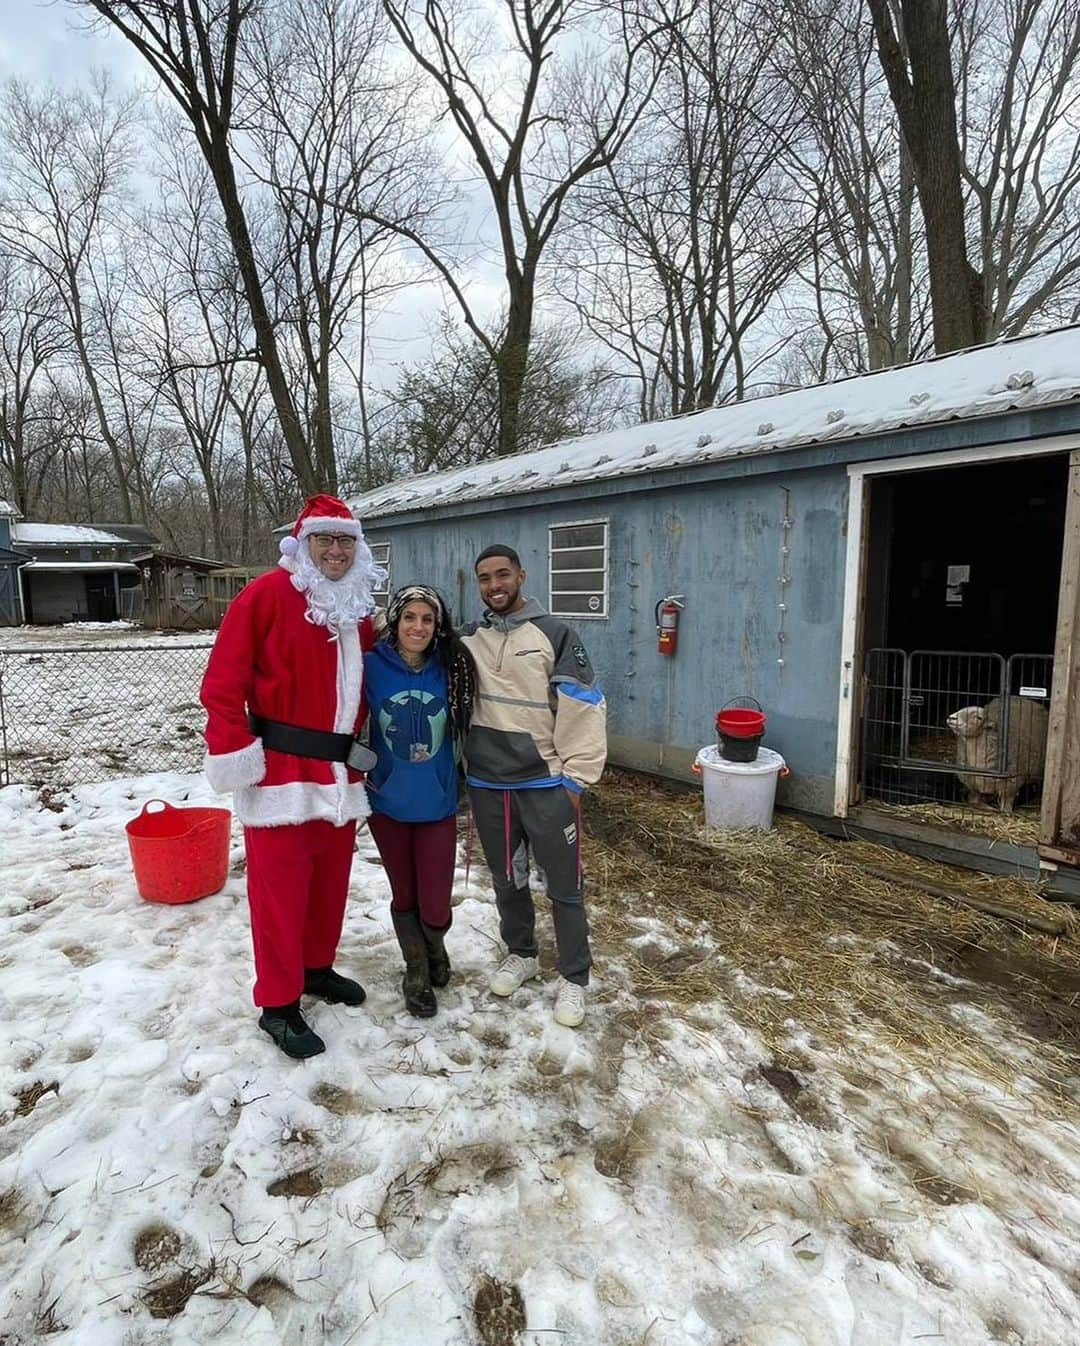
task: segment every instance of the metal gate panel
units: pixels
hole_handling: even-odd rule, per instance
[[[867,651],[862,729],[861,784],[864,799],[878,798],[891,803],[966,803],[971,795],[998,795],[1003,808],[1012,807],[1011,783],[1018,793],[1041,782],[1046,747],[1047,709],[1052,688],[1053,656],[1019,653],[1006,657],[998,653],[882,648]],[[949,717],[966,709],[974,711],[981,735],[977,757],[960,760],[957,737],[948,726]]]

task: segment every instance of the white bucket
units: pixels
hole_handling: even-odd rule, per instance
[[[694,764],[702,776],[706,826],[718,828],[771,828],[777,782],[781,773],[786,771],[784,759],[780,754],[766,748],[759,748],[756,761],[750,762],[732,762],[721,757],[715,744],[701,748]]]

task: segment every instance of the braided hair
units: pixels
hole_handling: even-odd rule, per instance
[[[448,690],[448,712],[452,733],[459,742],[463,740],[470,724],[476,692],[476,672],[472,656],[455,632],[447,605],[437,590],[425,585],[414,584],[398,589],[392,596],[386,609],[387,641],[395,650],[399,650],[398,631],[400,620],[406,606],[413,601],[426,603],[435,614],[435,633],[429,650],[439,659],[446,674]]]

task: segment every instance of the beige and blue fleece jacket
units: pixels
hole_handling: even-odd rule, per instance
[[[477,666],[478,693],[464,749],[468,783],[479,788],[516,789],[564,786],[577,793],[599,780],[606,761],[606,705],[584,647],[577,633],[561,619],[546,612],[534,599],[528,599],[520,610],[503,617],[487,611],[482,622],[466,626],[460,633]]]

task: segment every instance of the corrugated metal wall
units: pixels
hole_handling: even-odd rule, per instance
[[[824,813],[832,811],[841,633],[847,477],[843,466],[833,466],[670,487],[632,494],[611,494],[600,485],[576,491],[571,501],[524,497],[520,506],[407,523],[371,521],[370,539],[391,541],[392,585],[421,580],[439,585],[461,618],[476,619],[482,610],[472,577],[473,557],[489,543],[503,541],[517,548],[528,573],[527,592],[548,606],[548,526],[592,519],[609,519],[609,618],[575,620],[603,682],[608,701],[612,760],[686,777],[696,749],[713,738],[714,713],[728,697],[753,694],[769,714],[765,743],[785,755],[793,774],[785,789],[786,802]],[[669,659],[657,653],[653,605],[671,592],[686,594],[677,654]],[[782,644],[780,602],[787,603]]]

